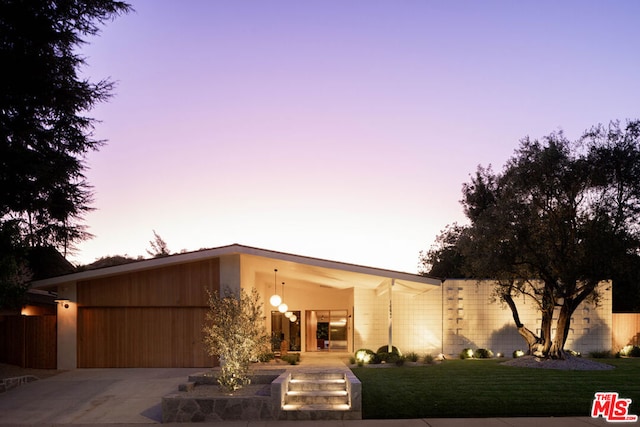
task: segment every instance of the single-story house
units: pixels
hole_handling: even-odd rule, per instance
[[[311,352],[353,352],[361,348],[375,349],[384,345],[394,345],[404,352],[457,355],[464,347],[485,348],[508,354],[524,345],[516,330],[509,309],[490,302],[491,286],[478,284],[471,280],[442,280],[425,276],[356,265],[233,244],[228,246],[139,261],[127,264],[73,273],[34,282],[32,288],[57,292],[57,365],[59,369],[110,367],[208,367],[215,362],[206,354],[202,341],[202,330],[207,309],[207,291],[250,289],[255,287],[262,298],[266,328],[273,338],[273,349],[279,350],[283,340],[288,351]],[[611,290],[603,289],[602,303],[597,307],[586,304],[577,309],[567,347],[580,351],[611,348]],[[521,318],[534,327],[539,324],[535,308],[523,301]],[[283,313],[269,301],[275,293],[287,306]]]

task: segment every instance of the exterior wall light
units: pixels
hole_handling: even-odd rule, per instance
[[[62,299],[57,299],[53,301],[60,305],[66,309],[68,309],[70,300],[68,299],[60,298]]]

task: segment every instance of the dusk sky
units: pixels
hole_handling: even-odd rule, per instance
[[[102,121],[94,134],[108,143],[87,157],[87,178],[95,193],[94,210],[84,218],[95,238],[80,244],[73,261],[84,264],[106,255],[145,256],[155,229],[174,253],[239,243],[261,248],[415,273],[420,250],[427,250],[446,224],[466,221],[460,204],[461,188],[480,163],[500,171],[523,137],[540,138],[560,129],[572,140],[595,124],[640,117],[640,1],[348,1],[145,1],[131,1],[135,11],[111,22],[82,50],[89,64],[83,72],[93,80],[109,77],[117,82],[113,98],[95,108],[90,115]]]

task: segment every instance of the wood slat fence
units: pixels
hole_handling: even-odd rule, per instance
[[[0,362],[8,364],[20,366],[24,368],[47,369],[57,369],[57,348],[56,315],[27,316],[17,315],[9,315],[0,317]]]
[[[640,313],[612,313],[612,348],[613,352],[617,352],[626,345],[640,345]]]

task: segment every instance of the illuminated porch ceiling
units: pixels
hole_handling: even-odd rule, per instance
[[[277,268],[277,286],[285,281],[287,289],[296,288],[302,289],[316,286],[341,290],[354,288],[369,290],[375,290],[379,296],[388,291],[389,285],[393,282],[393,291],[414,294],[420,294],[441,286],[441,280],[413,274],[356,265],[264,250],[244,247],[250,251],[241,252],[241,263],[243,267],[243,271],[254,277],[256,282],[274,284],[274,269]]]

